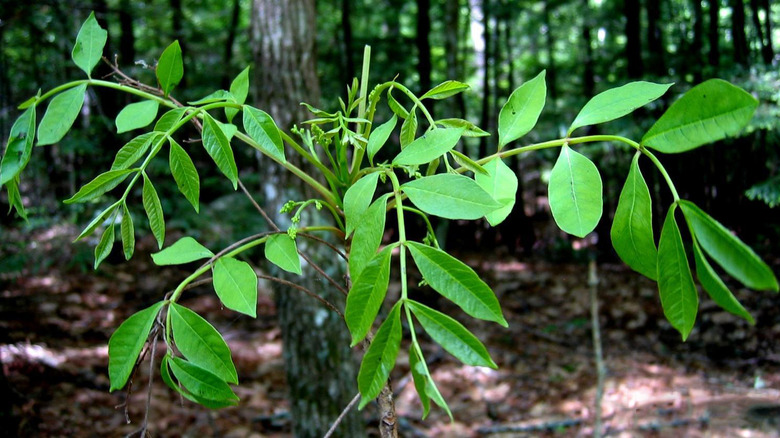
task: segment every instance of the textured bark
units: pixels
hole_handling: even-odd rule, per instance
[[[625,28],[626,43],[625,48],[625,56],[627,63],[627,74],[629,78],[639,78],[643,72],[643,63],[641,53],[640,26],[640,6],[638,1],[632,0],[624,0],[624,4]]]
[[[275,289],[275,297],[283,341],[285,365],[295,437],[322,437],[357,392],[355,359],[349,347],[350,339],[346,326],[340,316],[312,298],[292,289],[279,287]],[[253,52],[256,66],[254,89],[257,105],[270,113],[283,130],[309,117],[299,103],[303,101],[317,105],[320,93],[316,70],[315,45],[315,6],[313,0],[293,0],[282,2],[274,0],[255,0],[252,21]],[[301,200],[308,196],[297,181],[268,159],[262,166],[266,206],[270,212],[278,212],[281,204],[290,199]],[[288,280],[301,284],[343,310],[345,297],[306,265],[303,277],[287,276]],[[298,238],[299,247],[336,280],[343,278],[345,264],[324,245],[308,245],[305,239]],[[342,422],[336,432],[337,436],[363,436],[365,432],[359,413],[353,409]],[[284,229],[289,223],[287,217],[277,216],[275,220]],[[304,215],[302,223],[311,223]]]
[[[748,66],[748,48],[745,30],[745,9],[743,0],[730,0],[730,4],[732,9],[732,24],[733,58],[735,63],[745,66]]]

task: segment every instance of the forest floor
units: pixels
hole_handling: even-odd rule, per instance
[[[114,329],[132,313],[155,302],[187,275],[185,269],[153,266],[147,254],[153,248],[147,239],[138,240],[138,254],[129,262],[110,260],[95,273],[91,272],[91,247],[69,244],[77,230],[65,227],[38,230],[32,238],[4,231],[0,269],[0,356],[11,390],[19,436],[55,437],[123,436],[136,430],[143,421],[149,370],[148,361],[139,369],[129,400],[124,392],[108,393],[107,340]],[[685,344],[664,319],[654,283],[618,264],[600,264],[598,289],[602,334],[607,371],[603,405],[603,424],[607,437],[780,437],[780,300],[776,294],[736,289],[736,294],[757,320],[755,327],[722,311],[704,296],[695,328]],[[437,384],[452,410],[454,421],[436,407],[424,422],[402,348],[393,377],[402,437],[459,437],[592,436],[596,379],[591,336],[586,265],[521,262],[507,258],[489,259],[474,254],[464,257],[493,286],[503,306],[509,329],[465,318],[460,319],[485,343],[499,367],[495,370],[464,366],[432,343],[424,345]],[[206,287],[189,291],[182,302],[212,322],[229,342],[242,384],[234,389],[241,399],[240,406],[214,411],[183,401],[154,377],[148,420],[153,437],[282,437],[290,435],[280,338],[271,292],[261,287],[256,320],[222,309],[214,294]],[[430,302],[460,317],[453,307],[427,293],[417,292]],[[374,411],[368,407],[365,412],[369,434],[375,435]]]

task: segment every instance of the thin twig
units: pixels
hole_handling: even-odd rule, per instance
[[[275,231],[280,231],[280,229],[260,205],[255,201],[253,197],[246,188],[240,179],[238,179],[238,185],[250,201],[255,208],[263,217],[271,228]]]
[[[154,366],[155,365],[154,358],[156,354],[156,346],[161,332],[159,326],[155,326],[154,332],[152,336],[151,345],[151,351],[149,375],[149,379],[145,412],[144,418],[140,428],[126,436],[128,438],[137,434],[140,436],[146,436],[148,432],[148,422],[151,404],[151,399],[153,386]]]
[[[361,396],[359,392],[350,402],[344,409],[327,432],[323,438],[330,438],[333,434],[339,425],[343,420],[352,408],[359,402]]]
[[[332,304],[320,296],[306,288],[300,285],[280,278],[267,275],[263,274],[258,274],[258,277],[264,279],[282,284],[299,290],[314,298],[319,301],[331,310],[335,312],[344,320],[344,314],[340,311]]]
[[[334,245],[319,237],[308,233],[299,232],[297,235],[312,240],[319,242],[329,247],[340,256],[343,260],[348,261],[347,255]]]
[[[595,416],[593,437],[597,438],[601,437],[602,425],[602,401],[604,389],[604,383],[606,370],[603,355],[599,319],[598,287],[599,281],[597,271],[596,260],[590,260],[589,267],[588,283],[590,291],[590,303],[592,334],[592,338],[597,375],[597,384],[594,405]]]

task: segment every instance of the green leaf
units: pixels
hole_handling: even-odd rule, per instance
[[[682,200],[680,206],[697,240],[706,253],[711,257],[730,275],[751,289],[778,291],[778,281],[770,268],[744,243],[722,225],[692,203],[688,201]]]
[[[374,157],[379,150],[385,145],[397,123],[397,116],[393,115],[390,120],[381,125],[374,130],[369,137],[367,147],[367,151],[369,159],[372,163]]]
[[[84,202],[97,198],[107,192],[111,190],[121,183],[129,174],[138,172],[138,169],[122,169],[118,170],[111,170],[101,174],[96,177],[91,181],[83,186],[79,191],[70,198],[64,201],[65,204]]]
[[[20,217],[26,221],[28,220],[26,212],[24,208],[23,202],[18,188],[19,180],[18,176],[5,184],[8,193],[9,209],[9,213],[14,209]]]
[[[394,367],[400,347],[402,332],[400,313],[400,300],[392,309],[378,330],[369,348],[363,357],[358,376],[358,388],[362,397],[358,408],[361,409],[368,403],[377,397],[388,378],[391,371]]]
[[[0,187],[17,177],[26,166],[29,161],[32,151],[35,136],[36,118],[36,107],[32,106],[26,110],[14,123],[11,129],[2,160],[0,164]]]
[[[371,203],[376,189],[377,183],[380,173],[374,172],[363,176],[350,186],[344,196],[343,202],[346,224],[346,233],[345,238],[349,237],[350,234],[361,221],[363,215]]]
[[[633,158],[625,184],[621,192],[611,231],[611,238],[613,246],[619,256],[629,267],[651,279],[656,280],[657,270],[657,251],[653,234],[652,215],[652,204],[649,190],[641,172],[638,161],[641,153],[637,152]]]
[[[670,107],[642,138],[643,145],[665,153],[677,153],[684,152],[727,137],[736,135],[751,119],[758,105],[758,100],[743,90],[721,79],[710,79],[688,91]]]
[[[360,274],[363,268],[375,254],[381,244],[382,238],[384,232],[386,216],[386,207],[387,199],[392,195],[388,193],[375,200],[361,217],[361,219],[355,229],[350,250],[348,266],[350,277],[356,279]]]
[[[502,314],[500,305],[495,295],[488,285],[467,265],[441,250],[427,246],[417,242],[407,241],[406,245],[409,249],[416,264],[427,283],[436,291],[459,306],[466,313],[472,317],[495,322],[505,327],[509,326]]]
[[[108,353],[109,359],[108,370],[110,382],[110,392],[123,388],[134,368],[142,348],[148,337],[152,326],[164,302],[161,301],[132,315],[119,326],[110,338],[108,345]]]
[[[635,81],[619,87],[607,90],[591,98],[580,111],[567,132],[568,137],[573,131],[580,127],[603,123],[620,118],[649,103],[661,97],[674,84],[659,84],[642,81]]]
[[[130,104],[123,108],[117,116],[115,121],[117,129],[117,133],[121,133],[144,127],[152,123],[155,119],[157,115],[159,106],[158,102],[151,100],[144,101]]]
[[[586,157],[564,145],[558,159],[551,172],[548,189],[549,204],[555,221],[561,230],[582,238],[595,229],[602,215],[603,206],[601,177],[595,165]]]
[[[249,72],[250,68],[248,65],[232,82],[230,88],[230,94],[235,98],[235,102],[240,105],[244,104],[248,95],[249,89]],[[226,117],[230,123],[239,111],[237,108],[225,108]]]
[[[487,163],[483,166],[488,174],[484,175],[479,173],[475,173],[475,181],[491,197],[500,203],[501,207],[486,214],[485,217],[491,226],[496,226],[505,220],[514,208],[518,186],[518,180],[515,174],[500,158],[496,158]]]
[[[181,120],[188,108],[184,107],[180,107],[168,111],[161,116],[155,125],[154,131],[161,132],[168,132]]]
[[[392,86],[387,92],[387,101],[388,105],[393,113],[398,117],[405,120],[409,117],[409,112],[393,97],[392,92]]]
[[[413,107],[413,110],[405,120],[402,124],[400,132],[400,146],[402,150],[408,145],[414,141],[416,135],[418,124],[416,113]]]
[[[170,146],[169,161],[169,165],[171,172],[179,190],[191,204],[197,213],[199,211],[199,203],[200,185],[198,172],[193,162],[187,153],[174,139],[169,137]]]
[[[465,364],[475,366],[482,366],[497,369],[497,366],[482,343],[460,323],[454,319],[425,305],[408,299],[406,304],[414,314],[422,326],[432,339],[447,351]]]
[[[128,209],[126,204],[123,204],[123,208],[122,219],[120,229],[124,255],[127,261],[132,257],[135,247],[135,239],[133,219]]]
[[[77,241],[91,234],[97,227],[105,222],[109,215],[111,215],[119,206],[120,202],[118,201],[111,205],[93,219],[74,241]]]
[[[694,325],[698,307],[698,295],[695,287],[680,233],[674,217],[677,204],[673,204],[668,213],[660,237],[658,251],[658,284],[661,301],[665,316],[672,326],[681,333],[683,341],[687,339]]]
[[[393,164],[398,165],[421,165],[429,162],[441,156],[454,148],[462,136],[463,129],[449,128],[439,128],[427,132],[407,145],[393,160]]]
[[[474,174],[489,175],[488,171],[484,167],[473,160],[471,158],[455,149],[448,151],[451,155],[459,165],[474,173]],[[436,160],[434,168],[438,166],[438,162]]]
[[[261,151],[267,155],[282,163],[286,162],[284,151],[284,147],[279,129],[272,118],[268,114],[263,111],[247,105],[243,106],[243,125],[246,132],[258,145]]]
[[[115,238],[114,223],[111,223],[104,231],[102,235],[100,240],[95,249],[95,255],[94,268],[96,271],[100,264],[110,253],[112,249]]]
[[[192,363],[212,373],[226,382],[237,384],[238,380],[237,372],[232,360],[230,349],[218,331],[207,321],[193,311],[175,303],[171,303],[169,308],[174,340],[179,351]]]
[[[751,325],[755,325],[755,320],[746,310],[731,292],[706,259],[695,237],[693,243],[693,250],[697,276],[702,286],[711,298],[714,301],[721,307],[731,313],[747,320]]]
[[[218,122],[209,115],[204,113],[202,138],[204,147],[222,172],[233,184],[235,190],[237,187],[238,173],[236,164],[232,149],[229,141]]]
[[[174,375],[178,380],[190,393],[198,403],[210,408],[218,408],[236,405],[239,400],[227,383],[212,373],[192,363],[177,357],[172,357],[168,363]]]
[[[430,409],[430,398],[426,391],[427,377],[422,362],[414,348],[412,345],[408,354],[410,371],[411,371],[415,388],[423,408],[423,412],[422,419],[424,420],[428,416]]]
[[[128,168],[137,162],[140,158],[144,156],[149,149],[150,145],[155,141],[160,134],[157,132],[149,132],[140,135],[134,138],[124,145],[117,153],[111,167],[111,170],[120,170]]]
[[[161,367],[160,371],[163,382],[170,388],[181,394],[186,397],[190,395],[184,391],[176,384],[174,382],[171,376],[168,362],[172,357],[168,352],[161,361]]]
[[[410,181],[402,185],[403,190],[415,206],[429,214],[449,219],[477,219],[503,206],[497,202],[471,178],[455,174],[437,174]]]
[[[499,150],[509,143],[521,137],[530,131],[535,126],[545,104],[546,92],[545,72],[544,70],[535,77],[522,85],[513,92],[499,113],[498,129],[499,139]]]
[[[225,102],[231,100],[235,100],[232,94],[225,90],[217,90],[202,98],[195,101],[188,101],[187,103],[190,105],[201,105],[218,102]]]
[[[39,100],[41,96],[41,90],[39,89],[37,94],[35,96],[31,97],[19,105],[18,105],[17,109],[21,110],[25,110],[36,105]]]
[[[301,265],[296,243],[288,234],[283,233],[269,236],[265,244],[264,253],[267,260],[285,271],[298,275],[302,275]]]
[[[228,257],[221,257],[213,264],[213,282],[216,293],[226,308],[254,317],[256,316],[258,279],[254,271],[248,263]]]
[[[424,94],[420,99],[432,98],[438,100],[444,99],[469,89],[470,85],[453,80],[448,80],[436,86]]]
[[[48,107],[42,119],[38,128],[38,146],[49,145],[59,142],[70,129],[80,112],[84,102],[87,84],[82,84],[61,93],[54,97]]]
[[[165,233],[165,222],[162,207],[156,191],[152,183],[144,172],[143,177],[144,183],[142,193],[142,202],[149,221],[150,228],[157,241],[159,250],[163,248]]]
[[[156,69],[156,75],[161,88],[166,98],[170,92],[181,80],[183,76],[183,67],[182,50],[177,39],[164,50],[159,59]]]
[[[392,256],[392,251],[395,246],[391,245],[386,247],[369,260],[353,283],[346,300],[345,315],[346,322],[352,336],[352,348],[363,340],[370,329],[384,300],[389,284],[390,265]]]
[[[206,258],[210,258],[214,256],[213,252],[208,249],[191,237],[186,236],[181,238],[171,245],[159,252],[151,254],[154,263],[159,266],[183,264]]]
[[[490,136],[490,133],[483,130],[476,125],[466,120],[457,118],[448,118],[446,119],[442,119],[436,120],[436,125],[446,128],[458,128],[463,129],[463,137],[481,137]]]
[[[93,11],[82,25],[82,26],[77,36],[75,45],[72,50],[72,58],[75,64],[80,68],[91,78],[91,72],[102,56],[103,50],[107,40],[107,31],[101,28],[97,21]]]

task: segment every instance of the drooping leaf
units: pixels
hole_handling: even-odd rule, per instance
[[[155,125],[154,130],[158,132],[167,132],[173,128],[177,123],[179,123],[188,109],[189,108],[184,107],[180,107],[168,111],[161,116]]]
[[[463,128],[463,137],[479,137],[490,136],[490,134],[467,120],[455,118],[448,118],[446,119],[440,119],[436,120],[436,124],[445,128]]]
[[[152,183],[144,172],[143,179],[144,181],[142,193],[142,202],[149,221],[150,228],[158,244],[158,248],[162,249],[164,243],[165,231],[165,222],[162,207],[157,193]]]
[[[48,107],[42,119],[38,128],[38,146],[49,145],[59,142],[70,129],[80,112],[84,102],[87,84],[82,84],[61,93],[53,98]]]
[[[501,207],[486,214],[485,216],[490,225],[495,226],[503,222],[513,209],[516,201],[516,195],[518,187],[518,180],[516,175],[499,157],[492,160],[483,166],[488,174],[475,173],[475,182],[482,188],[494,199],[501,204]]]
[[[392,87],[387,92],[387,102],[389,107],[394,114],[401,119],[406,120],[409,116],[409,112],[393,97],[392,92]]]
[[[93,11],[82,25],[82,26],[77,36],[76,41],[71,53],[74,63],[86,73],[91,79],[91,72],[102,56],[103,50],[107,40],[107,31],[101,28],[97,21]]]
[[[495,295],[488,285],[468,266],[442,250],[430,247],[417,242],[407,241],[406,245],[425,280],[432,288],[457,305],[466,313],[472,317],[495,322],[505,327],[509,326],[502,314],[500,305]]]
[[[39,89],[37,94],[36,95],[29,98],[25,101],[17,106],[17,109],[21,110],[25,110],[35,105],[39,100],[41,96],[41,90]]]
[[[108,369],[111,392],[124,387],[133,369],[158,313],[164,302],[161,301],[132,315],[120,325],[112,335],[108,344],[108,352],[109,360]]]
[[[745,319],[752,325],[755,325],[755,320],[739,302],[712,267],[705,257],[696,239],[694,239],[693,244],[694,257],[697,277],[703,288],[713,300],[722,308],[733,314]]]
[[[358,386],[361,397],[359,408],[360,410],[368,403],[377,397],[388,378],[391,371],[394,367],[399,350],[402,333],[402,328],[400,314],[400,300],[392,309],[378,330],[369,348],[365,354],[361,363],[358,376]]]
[[[235,103],[242,105],[245,103],[249,90],[249,73],[250,67],[248,66],[232,81],[229,92],[235,99]],[[231,122],[239,110],[235,108],[226,107],[225,110],[227,120]]]
[[[202,138],[204,147],[217,165],[220,170],[233,184],[234,189],[237,189],[238,171],[232,149],[229,141],[219,124],[209,115],[204,113]]]
[[[160,134],[157,132],[149,132],[140,135],[132,139],[121,148],[117,153],[111,167],[111,170],[118,170],[127,169],[137,162],[140,158],[144,156],[149,149],[150,145],[156,140]]]
[[[182,50],[177,39],[165,49],[159,58],[156,70],[156,75],[161,88],[166,98],[171,90],[180,82],[183,77],[183,67]]]
[[[423,410],[422,420],[426,419],[430,410],[430,398],[426,391],[427,377],[424,371],[423,365],[413,345],[408,353],[410,370],[413,378],[415,389],[420,399]]]
[[[437,174],[410,181],[402,185],[402,189],[414,205],[428,214],[450,219],[477,219],[490,213],[503,206],[495,200],[472,179],[462,175],[452,174]]]
[[[568,137],[576,128],[603,123],[620,118],[649,103],[661,97],[673,84],[659,84],[642,81],[635,81],[622,86],[604,91],[590,99],[580,111],[571,125],[567,133]]]
[[[217,90],[202,98],[195,101],[187,101],[188,105],[203,105],[211,103],[228,101],[234,99],[233,95],[229,92],[225,90]]]
[[[561,230],[582,238],[595,229],[602,215],[603,206],[601,177],[595,165],[586,157],[564,145],[561,149],[559,157],[551,172],[548,189],[549,205],[555,221]]]
[[[683,341],[687,339],[694,325],[698,308],[698,295],[693,280],[679,229],[674,218],[675,203],[670,209],[665,220],[659,241],[658,254],[658,271],[657,275],[659,291],[664,314],[673,327],[681,333]]]
[[[121,222],[120,231],[122,242],[124,255],[127,261],[132,257],[135,247],[135,237],[133,219],[126,204],[123,204],[122,220]]]
[[[271,117],[263,111],[244,104],[243,111],[243,122],[244,128],[249,136],[257,143],[261,151],[266,154],[282,163],[286,162],[284,151],[284,147],[279,129]]]
[[[371,203],[376,189],[377,183],[380,173],[374,172],[363,176],[349,187],[344,196],[343,203],[346,223],[345,226],[346,229],[345,238],[347,238],[355,228]]]
[[[170,372],[170,368],[168,363],[172,356],[168,352],[161,361],[161,366],[160,371],[162,380],[168,387],[177,392],[185,396],[189,394],[182,390],[178,385],[174,383]]]
[[[199,211],[199,204],[200,184],[198,172],[193,162],[187,153],[173,138],[169,138],[170,147],[169,160],[169,166],[173,177],[179,190],[191,204],[197,213]]]
[[[35,137],[36,117],[36,107],[32,106],[26,110],[14,123],[11,129],[2,160],[0,164],[0,187],[17,177],[26,166],[29,161],[31,155]]]
[[[296,243],[288,234],[283,233],[269,236],[265,244],[264,253],[267,260],[285,271],[299,275],[302,275],[301,265]]]
[[[428,98],[439,100],[449,97],[467,90],[471,87],[467,84],[453,80],[447,80],[433,88],[420,97],[421,100]]]
[[[154,263],[159,266],[184,264],[194,261],[213,257],[214,253],[191,237],[186,236],[181,238],[171,245],[164,249],[156,253],[151,254]]]
[[[415,107],[409,115],[403,122],[401,127],[399,140],[402,151],[404,148],[415,140],[418,124]]]
[[[421,165],[429,162],[441,156],[455,147],[462,135],[464,129],[456,128],[439,128],[427,132],[410,143],[393,159],[393,164],[398,165]]]
[[[642,138],[643,145],[665,153],[677,153],[684,152],[727,137],[736,135],[750,120],[758,105],[758,100],[743,90],[721,79],[711,79],[694,87],[687,92],[670,107]]]
[[[629,267],[653,280],[657,279],[657,251],[653,234],[652,217],[652,205],[649,190],[640,170],[638,162],[641,153],[637,152],[632,161],[627,179],[620,195],[611,230],[611,238],[613,246],[620,257]]]
[[[18,176],[13,179],[7,182],[5,186],[7,190],[8,196],[9,208],[8,212],[15,210],[20,217],[26,221],[28,220],[27,216],[19,190],[19,178]]]
[[[138,169],[122,169],[120,170],[112,170],[102,173],[86,184],[75,194],[70,198],[64,201],[65,204],[84,202],[94,199],[113,189],[123,181],[129,174],[138,172]]]
[[[545,77],[546,71],[543,70],[534,78],[526,82],[514,91],[500,111],[498,123],[499,145],[499,150],[509,143],[521,137],[533,129],[545,104],[546,96],[546,86]]]
[[[210,372],[226,382],[237,384],[238,380],[237,372],[232,360],[230,349],[218,331],[207,321],[193,311],[176,303],[171,303],[169,308],[174,340],[179,351],[192,363]]]
[[[407,299],[406,304],[432,339],[451,354],[467,365],[489,367],[496,370],[497,366],[482,343],[458,321],[442,313],[420,303]]]
[[[362,216],[356,227],[352,240],[348,264],[349,274],[351,278],[356,279],[360,276],[361,272],[366,264],[373,258],[380,245],[384,231],[386,216],[386,206],[387,200],[391,194],[385,194],[372,203]]]
[[[711,257],[730,275],[751,289],[778,291],[778,282],[771,269],[746,245],[737,237],[690,201],[680,201],[680,206],[697,240],[706,253]]]
[[[367,147],[367,151],[369,159],[372,163],[375,155],[386,143],[397,123],[397,116],[393,115],[390,120],[381,125],[374,130],[369,137]]]
[[[158,102],[150,100],[140,102],[132,103],[123,108],[117,116],[115,122],[117,129],[117,133],[121,133],[144,127],[152,123],[155,119],[157,115],[159,106]]]
[[[99,226],[105,222],[109,215],[110,215],[116,211],[120,204],[119,200],[105,209],[99,214],[93,218],[93,220],[89,223],[75,240],[76,241],[80,240],[85,237],[89,236]]]
[[[453,149],[448,152],[455,160],[460,166],[464,167],[475,174],[487,175],[489,174],[482,165],[479,164],[466,155],[460,152],[456,149]],[[433,168],[438,167],[438,160],[433,162],[437,165]]]
[[[114,223],[111,223],[104,231],[95,249],[95,255],[94,268],[96,271],[100,264],[110,253],[113,247],[115,236]]]
[[[177,357],[173,357],[167,362],[174,375],[181,384],[193,397],[196,402],[210,408],[218,408],[236,405],[239,400],[227,383],[212,373],[192,363]]]
[[[248,263],[228,257],[221,257],[213,264],[213,282],[216,293],[226,308],[254,317],[256,317],[258,279],[254,271]]]
[[[355,346],[365,338],[373,323],[383,302],[389,285],[390,263],[394,246],[388,246],[371,258],[354,281],[347,297],[345,311],[345,320],[352,336],[351,346]]]

